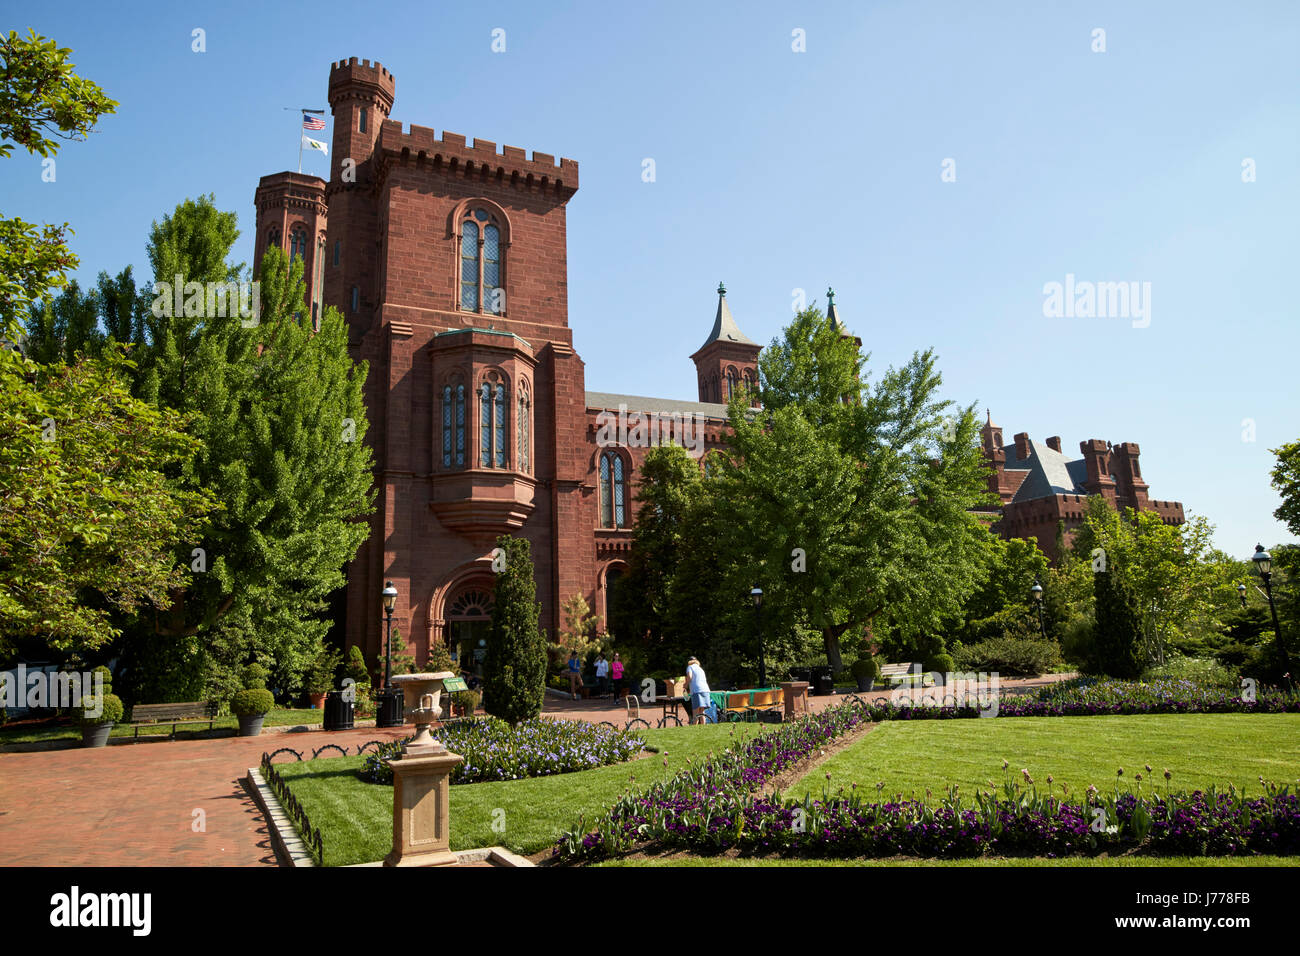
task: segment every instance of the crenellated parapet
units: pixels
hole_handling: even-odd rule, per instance
[[[578,190],[578,161],[562,157],[557,163],[553,155],[535,151],[529,156],[523,148],[504,146],[498,152],[497,143],[480,139],[468,143],[465,136],[444,130],[440,138],[432,128],[412,124],[405,130],[400,122],[388,120],[383,123],[376,148],[386,161],[428,167],[432,172],[557,194],[566,199]]]

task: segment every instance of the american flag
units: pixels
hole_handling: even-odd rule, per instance
[[[326,129],[325,121],[319,117],[303,113],[303,129],[317,131]]]

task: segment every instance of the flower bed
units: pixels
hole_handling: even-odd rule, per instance
[[[590,827],[583,819],[559,841],[555,851],[561,859],[588,859],[649,845],[705,851],[785,852],[799,855],[965,857],[989,854],[1063,856],[1137,850],[1162,855],[1300,854],[1300,800],[1285,787],[1266,785],[1262,796],[1249,800],[1235,789],[1186,792],[1166,792],[1141,795],[1121,791],[1106,797],[1092,787],[1073,802],[1066,791],[1041,793],[1025,771],[1026,788],[1007,779],[1000,795],[991,788],[966,799],[954,787],[936,804],[916,799],[881,799],[880,786],[870,800],[854,785],[850,792],[797,801],[761,795],[759,789],[786,768],[863,722],[863,708],[849,702],[727,750],[717,758],[642,792],[627,794]]]
[[[584,770],[628,760],[641,751],[645,740],[637,734],[587,722],[538,718],[513,726],[492,716],[450,723],[439,730],[436,736],[449,750],[465,758],[452,772],[449,783],[455,784],[522,779]],[[358,774],[368,782],[392,784],[392,769],[383,761],[400,753],[400,742],[385,744],[368,754]]]

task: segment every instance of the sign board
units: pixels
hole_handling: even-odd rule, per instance
[[[465,680],[461,677],[455,677],[451,678],[447,678],[443,680],[443,689],[448,692],[453,692],[466,691],[468,688]]]

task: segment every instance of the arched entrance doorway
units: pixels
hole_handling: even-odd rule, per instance
[[[449,648],[456,658],[460,670],[481,677],[486,650],[486,642],[493,606],[492,587],[481,582],[471,582],[464,585],[452,595],[447,604],[446,619]]]

